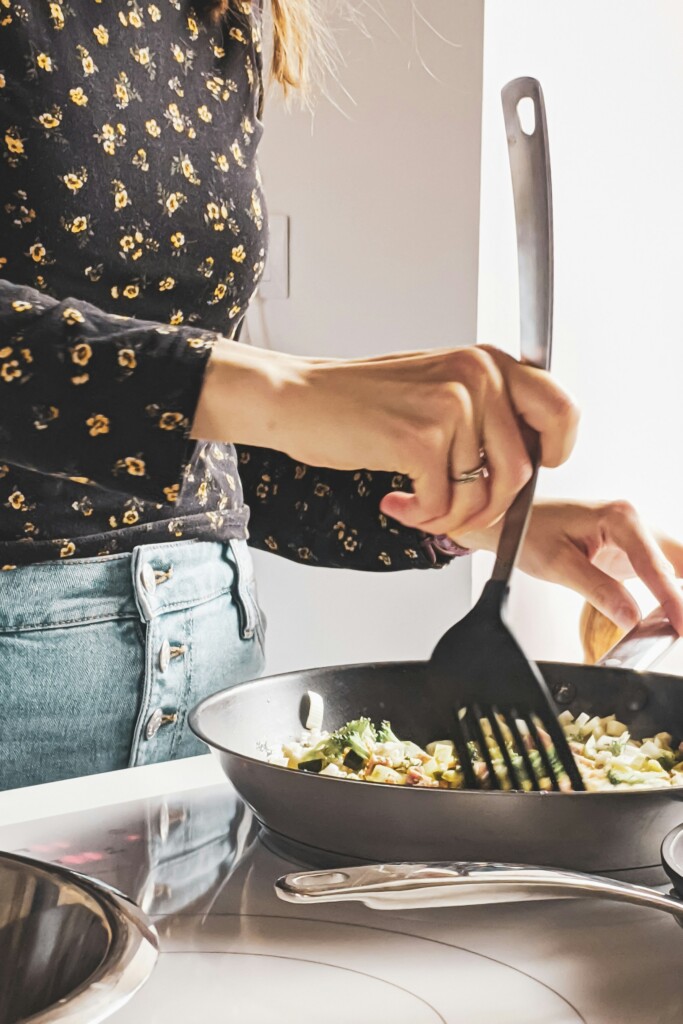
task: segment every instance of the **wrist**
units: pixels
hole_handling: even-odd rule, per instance
[[[284,353],[254,348],[219,337],[214,347],[206,371],[191,433],[192,438],[264,447],[279,447],[284,451],[288,402],[284,396],[305,386],[309,360]]]

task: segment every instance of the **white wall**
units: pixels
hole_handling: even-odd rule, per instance
[[[411,0],[391,0],[385,6],[390,28],[368,14],[366,22],[371,38],[347,26],[338,34],[348,62],[341,79],[357,105],[345,104],[347,119],[323,100],[313,118],[296,110],[288,115],[276,101],[269,103],[261,162],[270,210],[291,216],[291,298],[263,301],[269,343],[275,348],[307,354],[350,356],[423,346],[473,343],[476,329],[483,0],[419,0],[418,8],[454,46],[445,44],[418,19],[418,48],[434,78],[422,67],[412,36]],[[471,593],[468,561],[441,572],[407,572],[385,576],[301,567],[267,554],[256,553],[261,600],[270,621],[268,670],[351,661],[425,656],[442,631],[465,611]]]
[[[500,111],[500,87],[518,74],[538,77],[544,88],[548,115],[554,191],[556,276],[555,373],[573,391],[583,409],[581,436],[574,456],[565,468],[542,475],[541,493],[594,498],[627,497],[651,520],[683,535],[680,511],[683,498],[679,448],[683,436],[681,307],[683,255],[683,5],[676,0],[486,0],[485,29],[479,339],[513,348],[517,334],[515,238],[506,146]],[[581,600],[547,585],[518,578],[514,583],[513,619],[529,653],[539,657],[581,657],[576,628]],[[474,569],[479,582],[485,565],[483,557]]]

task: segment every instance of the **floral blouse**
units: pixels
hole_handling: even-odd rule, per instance
[[[165,540],[245,538],[257,546],[311,564],[378,570],[439,565],[458,552],[456,546],[402,527],[378,513],[379,500],[389,489],[411,486],[404,476],[381,473],[335,471],[302,465],[278,452],[189,440],[189,433],[211,347],[218,335],[234,337],[265,266],[267,223],[256,152],[261,133],[262,73],[260,22],[251,3],[239,0],[223,24],[205,24],[184,0],[0,0],[0,341],[0,568],[8,569],[31,562],[106,555]]]

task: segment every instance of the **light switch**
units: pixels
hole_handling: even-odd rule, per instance
[[[269,249],[263,275],[259,287],[259,293],[263,299],[285,299],[289,297],[289,216],[282,214],[271,214],[269,218]]]

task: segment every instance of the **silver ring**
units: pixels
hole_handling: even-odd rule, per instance
[[[477,467],[471,470],[457,476],[450,476],[452,482],[457,484],[462,483],[473,483],[481,477],[488,478],[488,467],[486,453],[482,451],[480,452],[481,462]]]

